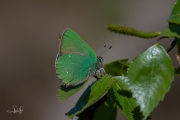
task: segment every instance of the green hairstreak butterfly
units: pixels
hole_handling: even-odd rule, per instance
[[[82,83],[90,77],[88,76],[102,77],[105,73],[105,71],[102,66],[103,58],[99,56],[96,56],[95,52],[92,49],[77,33],[72,30],[68,28],[66,29],[65,29],[61,37],[59,47],[59,51],[56,58],[55,63],[55,65],[56,73],[59,79],[62,80],[63,83],[67,85],[78,85],[78,84]]]

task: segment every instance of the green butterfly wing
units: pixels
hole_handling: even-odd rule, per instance
[[[63,33],[60,43],[60,49],[57,57],[55,62],[56,72],[59,78],[60,79],[66,84],[78,84],[83,82],[88,79],[90,70],[91,68],[95,68],[95,66],[97,62],[97,57],[95,53],[89,45],[76,33],[72,30],[70,29],[66,29]]]

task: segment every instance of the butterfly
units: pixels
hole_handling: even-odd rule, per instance
[[[105,75],[106,72],[105,71],[102,66],[103,58],[104,57],[97,56],[90,46],[75,32],[72,30],[68,28],[66,29],[65,29],[61,36],[59,47],[59,49],[55,62],[55,67],[56,73],[58,77],[66,86],[71,85],[77,85],[82,83],[88,80],[89,76],[94,76],[98,78],[100,78]]]

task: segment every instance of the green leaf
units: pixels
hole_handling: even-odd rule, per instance
[[[125,77],[119,76],[114,78],[118,79],[118,82],[113,85],[113,86],[108,92],[110,96],[120,109],[123,114],[129,119],[127,120],[135,120],[133,119],[133,115],[132,111],[136,108],[134,107],[139,106],[136,103],[136,99],[132,98],[132,94],[130,90],[128,89],[127,82],[126,84],[127,78]]]
[[[139,107],[137,103],[136,102],[136,98],[135,100],[132,96],[132,92],[129,89],[127,77],[120,76],[114,77],[114,78],[118,79],[118,82],[113,85],[113,86],[108,92],[113,101],[114,101],[119,108],[122,113],[129,119],[127,120],[142,120],[143,118],[142,112],[140,110],[140,105]],[[148,120],[150,119],[150,115],[147,119]]]
[[[144,52],[135,59],[134,59],[130,65],[128,73],[127,73],[129,89],[132,91],[134,99],[135,98],[136,98],[138,105],[139,105],[144,117],[145,120],[149,114],[150,116],[150,114],[157,105],[160,100],[163,100],[165,94],[169,91],[173,78],[174,73],[174,69],[172,65],[172,61],[169,56],[164,49],[164,48],[157,44],[156,44]]]
[[[178,0],[175,5],[173,9],[169,19],[168,20],[169,23],[179,24],[180,26],[180,0]]]
[[[180,39],[179,38],[175,38],[176,44],[179,45],[180,45]]]
[[[168,38],[172,37],[175,37],[180,38],[180,25],[176,25],[174,24],[172,25],[171,25],[164,29],[161,33],[161,35],[165,37],[170,37]]]
[[[63,85],[61,85],[58,91],[58,94],[57,95],[59,99],[60,103],[66,100],[70,97],[76,93],[84,86],[86,82],[83,83],[75,86],[69,86],[67,87]]]
[[[102,96],[99,100],[89,107],[87,108],[81,113],[77,115],[79,117],[78,120],[92,120],[97,109],[103,104],[104,104],[104,102],[108,100],[110,97],[106,94]]]
[[[180,75],[180,67],[176,68],[175,69],[175,75]]]
[[[81,116],[83,117],[80,117],[76,120],[86,120],[87,119],[86,116]]]
[[[109,74],[113,76],[119,76],[126,75],[127,69],[129,64],[127,63],[128,59],[124,59],[120,60],[114,61],[110,63],[104,65],[104,68],[107,74]]]
[[[92,120],[116,120],[117,110],[117,108],[113,101],[110,99],[109,99],[103,103],[95,112],[94,116]]]
[[[103,80],[99,80],[94,83],[88,87],[85,91],[81,96],[77,102],[74,108],[73,108],[67,113],[65,114],[70,117],[68,118],[73,118],[74,116],[79,114],[83,112],[84,110],[92,105],[102,97],[114,84],[115,82],[116,84],[117,80],[112,78],[111,76],[107,75],[106,75],[101,79]]]

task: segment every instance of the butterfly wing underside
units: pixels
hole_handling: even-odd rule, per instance
[[[63,33],[62,37],[60,41],[59,53],[58,53],[55,64],[56,70],[56,72],[59,78],[60,79],[66,84],[78,84],[83,82],[88,79],[90,70],[91,68],[95,67],[97,60],[96,54],[95,53],[89,45],[76,33],[72,30],[70,29],[66,29]]]

